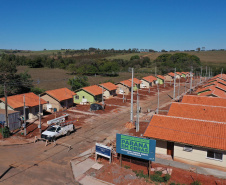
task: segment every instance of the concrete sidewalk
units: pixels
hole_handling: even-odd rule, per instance
[[[81,184],[86,185],[112,185],[112,184],[90,176],[85,175],[85,172],[92,168],[97,169],[99,169],[103,166],[89,158],[95,149],[95,147],[92,148],[84,152],[78,156],[71,160],[71,166],[73,174],[75,181]]]
[[[197,166],[187,164],[175,161],[159,158],[155,158],[157,159],[153,162],[156,163],[162,164],[164,165],[168,165],[172,167],[183,169],[185,170],[196,169],[197,173],[199,174],[208,175],[212,175],[219,178],[226,179],[226,172],[218,170],[207,168],[205,168]]]

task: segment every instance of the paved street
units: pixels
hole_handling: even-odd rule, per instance
[[[60,138],[57,142],[67,143],[73,147],[68,153],[68,147],[61,145],[53,146],[53,143],[45,147],[45,143],[41,141],[36,143],[12,146],[0,146],[0,156],[1,160],[0,167],[0,174],[2,177],[0,180],[0,184],[75,184],[71,170],[70,161],[71,159],[84,151],[92,147],[95,143],[104,141],[108,136],[113,135],[117,132],[121,132],[122,129],[124,129],[123,124],[129,121],[130,117],[130,107],[123,108],[121,112],[114,113],[96,117],[92,117],[87,124],[83,126],[74,133],[69,136]],[[149,109],[153,110],[156,109],[157,103],[157,96],[152,96],[140,102],[143,111]],[[169,96],[173,96],[173,89],[160,93],[160,106],[172,100]],[[184,88],[180,88],[180,93],[184,92]],[[136,103],[133,108],[136,109]],[[9,168],[11,164],[13,167]]]

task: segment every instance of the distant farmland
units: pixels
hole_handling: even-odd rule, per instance
[[[225,64],[226,62],[226,51],[202,51],[198,52],[167,52],[149,53],[143,53],[125,54],[121,54],[109,57],[106,58],[109,59],[124,59],[129,60],[131,56],[139,54],[137,55],[142,56],[148,56],[152,61],[156,59],[159,55],[166,54],[184,53],[187,53],[191,55],[195,55],[199,57],[202,63],[208,65],[213,63],[218,64]]]
[[[37,87],[47,90],[55,89],[65,87],[71,88],[70,87],[67,83],[67,79],[71,78],[76,77],[76,75],[72,75],[65,70],[54,68],[56,69],[44,68],[30,68],[27,66],[18,66],[17,69],[18,69],[18,73],[28,70],[28,75],[29,73],[34,81],[34,85]],[[90,85],[92,85],[102,83],[110,80],[111,81],[115,83],[119,82],[120,81],[131,78],[131,73],[127,72],[121,72],[123,73],[119,73],[119,76],[113,77],[102,76],[98,75],[94,76],[88,76],[88,78]],[[141,78],[147,74],[136,73],[134,77]],[[39,80],[40,82],[41,83],[37,84]]]

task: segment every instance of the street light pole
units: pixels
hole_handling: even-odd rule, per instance
[[[131,88],[131,109],[130,120],[132,124],[133,122],[133,78],[134,74],[134,70],[132,67],[132,80],[131,85],[132,83]]]

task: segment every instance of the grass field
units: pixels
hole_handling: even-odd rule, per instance
[[[198,56],[203,64],[207,64],[218,63],[219,65],[222,64],[226,63],[226,51],[204,51],[199,52],[180,52],[181,53],[187,53],[191,55],[195,55]],[[137,55],[142,56],[148,56],[152,61],[156,59],[159,55],[166,54],[174,54],[179,52],[159,52],[160,53],[137,53],[127,54],[121,55],[123,54],[113,56],[111,57],[107,57],[107,59],[124,59],[129,60],[131,56],[139,54]]]
[[[68,78],[72,78],[77,75],[72,75],[68,73],[68,71],[61,69],[40,68],[30,68],[27,66],[18,66],[17,69],[18,69],[18,73],[28,70],[28,72],[31,76],[34,81],[34,85],[37,87],[47,90],[48,90],[66,87],[69,88],[71,87],[67,84]],[[105,82],[110,80],[111,81],[115,83],[124,80],[131,78],[131,73],[127,72],[121,72],[123,73],[119,73],[119,76],[113,77],[102,76],[98,75],[94,76],[88,76],[88,78],[90,85],[93,85]],[[135,73],[135,77],[140,78],[144,77],[142,76],[148,76],[145,74],[139,73]],[[36,83],[40,81],[38,84]]]
[[[137,55],[140,56],[147,55],[147,53],[130,53],[128,54],[120,54],[108,57],[105,58],[108,59],[112,59],[110,60],[115,59],[119,59],[130,60],[131,56]]]

